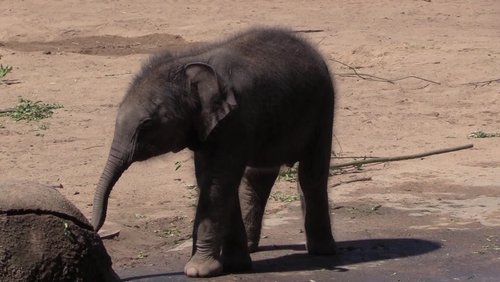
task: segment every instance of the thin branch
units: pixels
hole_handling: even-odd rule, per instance
[[[337,143],[339,147],[340,151],[341,154],[343,151],[343,150],[342,146],[340,142],[335,134],[333,134],[333,137]],[[335,156],[335,153],[334,154]]]
[[[353,179],[345,181],[343,181],[336,183],[331,186],[332,187],[340,186],[341,185],[355,182],[366,181],[370,181],[373,179],[370,177],[363,177],[361,178]]]
[[[377,163],[390,162],[406,160],[426,157],[427,156],[446,153],[460,150],[472,148],[474,144],[469,144],[460,146],[442,149],[434,150],[422,153],[392,157],[386,157],[371,159],[362,160],[349,162],[341,164],[332,165],[330,168],[334,169],[339,168],[351,166],[356,166],[373,163]]]
[[[364,73],[360,73],[356,71],[355,72],[354,74],[350,73],[339,73],[335,74],[336,76],[345,77],[358,77],[364,80],[375,81],[380,82],[384,82],[392,84],[395,84],[395,82],[391,81],[391,80],[376,76]]]
[[[342,73],[336,74],[337,76],[346,77],[358,77],[364,80],[376,81],[389,83],[394,85],[396,81],[399,81],[412,78],[424,81],[435,84],[440,85],[441,83],[428,79],[417,76],[412,75],[393,79],[389,79],[376,76],[369,74],[363,73],[359,73],[356,68],[335,59],[330,58],[330,61],[331,60],[340,64],[347,67],[348,68],[354,72],[352,73]]]
[[[336,159],[364,159],[362,160],[367,159],[374,159],[379,158],[381,157],[369,156],[334,156],[331,158]]]
[[[398,81],[407,79],[412,78],[417,79],[431,83],[438,85],[441,85],[441,83],[431,80],[417,76],[411,75],[410,76],[400,77],[402,78],[391,79],[391,81]]]

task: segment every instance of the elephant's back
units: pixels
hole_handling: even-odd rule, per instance
[[[320,53],[307,41],[288,31],[271,29],[272,30],[255,30],[228,43],[224,52],[222,51],[212,59],[218,71],[226,80],[234,91],[238,106],[237,114],[246,133],[245,138],[252,146],[252,164],[256,165],[265,164],[292,163],[300,158],[307,146],[317,138],[319,132],[331,127],[333,118],[334,98],[333,82],[326,64]]]

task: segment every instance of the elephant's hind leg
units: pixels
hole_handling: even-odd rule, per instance
[[[333,238],[331,229],[329,205],[327,192],[331,149],[331,136],[329,130],[325,130],[313,144],[304,156],[299,163],[299,179],[298,184],[301,195],[303,213],[305,225],[307,247],[309,254],[322,255],[335,254],[335,242]]]
[[[240,186],[239,195],[241,207],[241,211],[246,232],[248,244],[248,249],[251,253],[257,251],[260,239],[263,215],[264,215],[265,207],[272,187],[279,173],[279,167],[265,168],[259,168],[247,167],[242,181]]]

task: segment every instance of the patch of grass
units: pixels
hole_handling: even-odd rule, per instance
[[[1,78],[5,77],[8,73],[12,71],[12,66],[5,65],[7,66],[0,65],[0,78]]]
[[[352,173],[356,173],[363,170],[364,168],[364,167],[361,163],[360,165],[356,165],[351,167],[337,168],[330,168],[329,176],[341,175],[346,174]]]
[[[43,123],[39,125],[39,129],[41,130],[45,130],[49,129],[49,124],[47,123]]]
[[[12,118],[17,121],[24,120],[30,121],[34,121],[43,119],[51,117],[55,109],[63,108],[63,106],[59,104],[51,104],[43,103],[40,101],[34,101],[26,99],[20,97],[18,103],[14,108],[7,110],[1,111],[0,116],[7,116]]]
[[[482,246],[480,250],[474,252],[474,253],[481,254],[485,254],[491,252],[500,252],[500,246],[498,242],[498,239],[494,236],[487,236],[486,239],[487,243]]]
[[[292,166],[294,167],[283,168],[281,169],[279,174],[278,177],[278,181],[296,182],[297,180],[298,170],[297,166]]]
[[[479,130],[477,131],[475,131],[469,134],[469,137],[474,138],[487,138],[496,137],[500,137],[500,133],[494,133],[496,132],[490,133],[492,132],[486,132]]]
[[[159,230],[154,230],[154,234],[155,233],[160,237],[166,238],[171,237],[176,237],[181,235],[181,231],[176,227],[173,227],[169,229]]]
[[[143,259],[149,256],[147,255],[149,254],[147,254],[142,251],[141,250],[137,256],[137,259]]]
[[[298,194],[279,192],[281,191],[275,191],[277,192],[273,192],[270,196],[274,201],[285,203],[289,203],[292,202],[297,201],[301,198],[300,197]]]
[[[363,205],[353,206],[335,206],[331,208],[332,214],[336,214],[338,210],[338,212],[348,213],[349,214],[351,219],[361,216],[378,215],[382,214],[381,211],[382,205],[378,204],[374,205],[366,204],[361,204]]]

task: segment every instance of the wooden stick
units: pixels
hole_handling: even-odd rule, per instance
[[[0,114],[9,113],[15,112],[15,109],[0,109]]]
[[[385,157],[369,159],[354,161],[341,164],[332,165],[330,168],[333,169],[351,166],[357,166],[365,164],[373,163],[390,162],[405,160],[420,158],[432,155],[441,154],[460,150],[472,148],[474,144],[469,144],[465,145],[442,149],[434,150],[422,153],[392,157]]]
[[[343,181],[336,183],[332,185],[331,186],[331,187],[335,187],[341,185],[355,182],[366,181],[370,181],[373,179],[370,177],[363,177],[361,178],[353,179],[345,181]]]
[[[115,237],[119,236],[121,230],[120,229],[114,230],[106,230],[100,229],[102,230],[99,230],[98,234],[101,239],[111,239]]]

